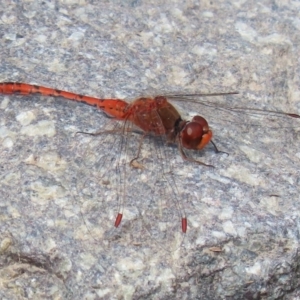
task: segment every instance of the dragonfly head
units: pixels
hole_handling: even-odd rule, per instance
[[[203,117],[199,116],[195,116],[190,122],[186,122],[180,133],[180,138],[182,146],[187,149],[199,150],[204,148],[210,141],[212,137],[212,131],[210,130],[207,122]]]

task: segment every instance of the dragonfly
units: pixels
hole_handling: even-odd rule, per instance
[[[216,152],[220,152],[212,139],[213,133],[204,117],[197,115],[193,117],[190,121],[183,119],[175,107],[169,101],[170,98],[182,98],[192,99],[193,97],[212,96],[225,96],[239,94],[235,91],[231,92],[203,94],[174,95],[150,97],[141,97],[130,103],[120,99],[102,99],[42,86],[16,82],[4,82],[0,84],[0,93],[5,94],[17,94],[24,95],[39,94],[45,96],[59,97],[79,102],[96,107],[112,118],[124,122],[133,124],[142,131],[141,142],[146,135],[162,136],[165,137],[167,143],[177,144],[181,157],[185,160],[201,165],[209,167],[214,167],[187,155],[185,150],[201,150],[211,142]],[[262,110],[264,113],[269,112],[293,118],[300,118],[299,114],[291,113]],[[185,214],[181,216],[181,229],[183,233],[187,233],[187,218]],[[122,221],[123,213],[121,208],[116,217],[114,225],[118,227]],[[261,111],[258,109],[251,109],[255,111]],[[137,157],[132,160],[131,163],[138,157],[139,151]],[[241,108],[231,108],[238,110]]]

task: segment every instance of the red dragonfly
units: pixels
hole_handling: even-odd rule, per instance
[[[131,103],[118,99],[102,99],[78,94],[51,88],[23,83],[4,82],[0,84],[0,93],[5,94],[19,94],[23,95],[36,94],[47,96],[61,97],[67,99],[76,101],[96,107],[115,119],[133,123],[143,131],[143,136],[150,135],[165,136],[168,143],[176,143],[183,159],[206,166],[211,166],[187,156],[184,149],[201,150],[211,141],[216,151],[219,152],[212,140],[213,133],[205,119],[198,115],[193,117],[191,121],[183,120],[178,112],[165,96],[159,96],[152,98],[139,98]],[[237,92],[231,92],[227,93],[199,94],[195,96],[219,96],[237,94]],[[187,232],[187,219],[184,214],[181,218],[182,233]],[[119,226],[122,219],[123,213],[119,210],[115,222],[115,227]],[[295,118],[300,118],[298,114],[279,112],[272,112]],[[172,95],[172,98],[181,97],[181,96]],[[196,95],[184,95],[192,97]]]

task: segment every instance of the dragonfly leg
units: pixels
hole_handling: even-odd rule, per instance
[[[178,147],[181,155],[183,159],[188,161],[191,162],[199,164],[205,166],[214,168],[214,166],[213,165],[209,165],[202,162],[194,159],[195,158],[189,157],[185,154],[181,144],[182,143],[178,142]]]
[[[136,168],[144,169],[143,165],[135,161],[139,158],[140,155],[143,142],[146,135],[144,132],[139,142],[138,152],[137,153],[136,157],[131,160],[129,164],[130,164],[131,167]]]
[[[214,148],[216,154],[217,153],[221,153],[229,155],[229,153],[222,151],[219,150],[216,145],[211,139],[210,141],[212,144]]]
[[[103,134],[111,134],[122,133],[125,131],[122,129],[114,129],[112,130],[108,130],[96,132],[92,133],[81,131],[76,132],[76,134],[84,134],[93,136],[97,136]],[[126,131],[132,131],[128,129],[127,129]]]

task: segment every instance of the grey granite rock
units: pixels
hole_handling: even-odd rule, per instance
[[[140,134],[101,134],[96,137],[78,133],[103,131],[118,123],[91,107],[58,98],[39,96],[0,95],[0,205],[1,299],[300,299],[299,210],[299,169],[300,165],[299,136],[300,120],[263,113],[223,111],[221,105],[300,113],[300,41],[299,2],[271,1],[189,1],[173,1],[166,4],[162,1],[40,1],[22,2],[2,0],[0,23],[0,81],[16,81],[32,83],[99,97],[114,97],[131,100],[142,95],[239,91],[239,95],[223,97],[206,98],[213,107],[189,101],[175,102],[188,117],[199,113],[207,118],[214,131],[214,140],[220,149],[230,154],[215,154],[212,147],[191,155],[197,159],[215,165],[214,169],[182,161],[176,147],[167,146],[162,139],[146,138],[143,144],[141,158],[134,169],[127,164],[136,155]],[[124,218],[118,230],[113,225],[120,201],[124,201]],[[188,218],[188,230],[185,235],[180,232],[180,216],[185,213]]]

